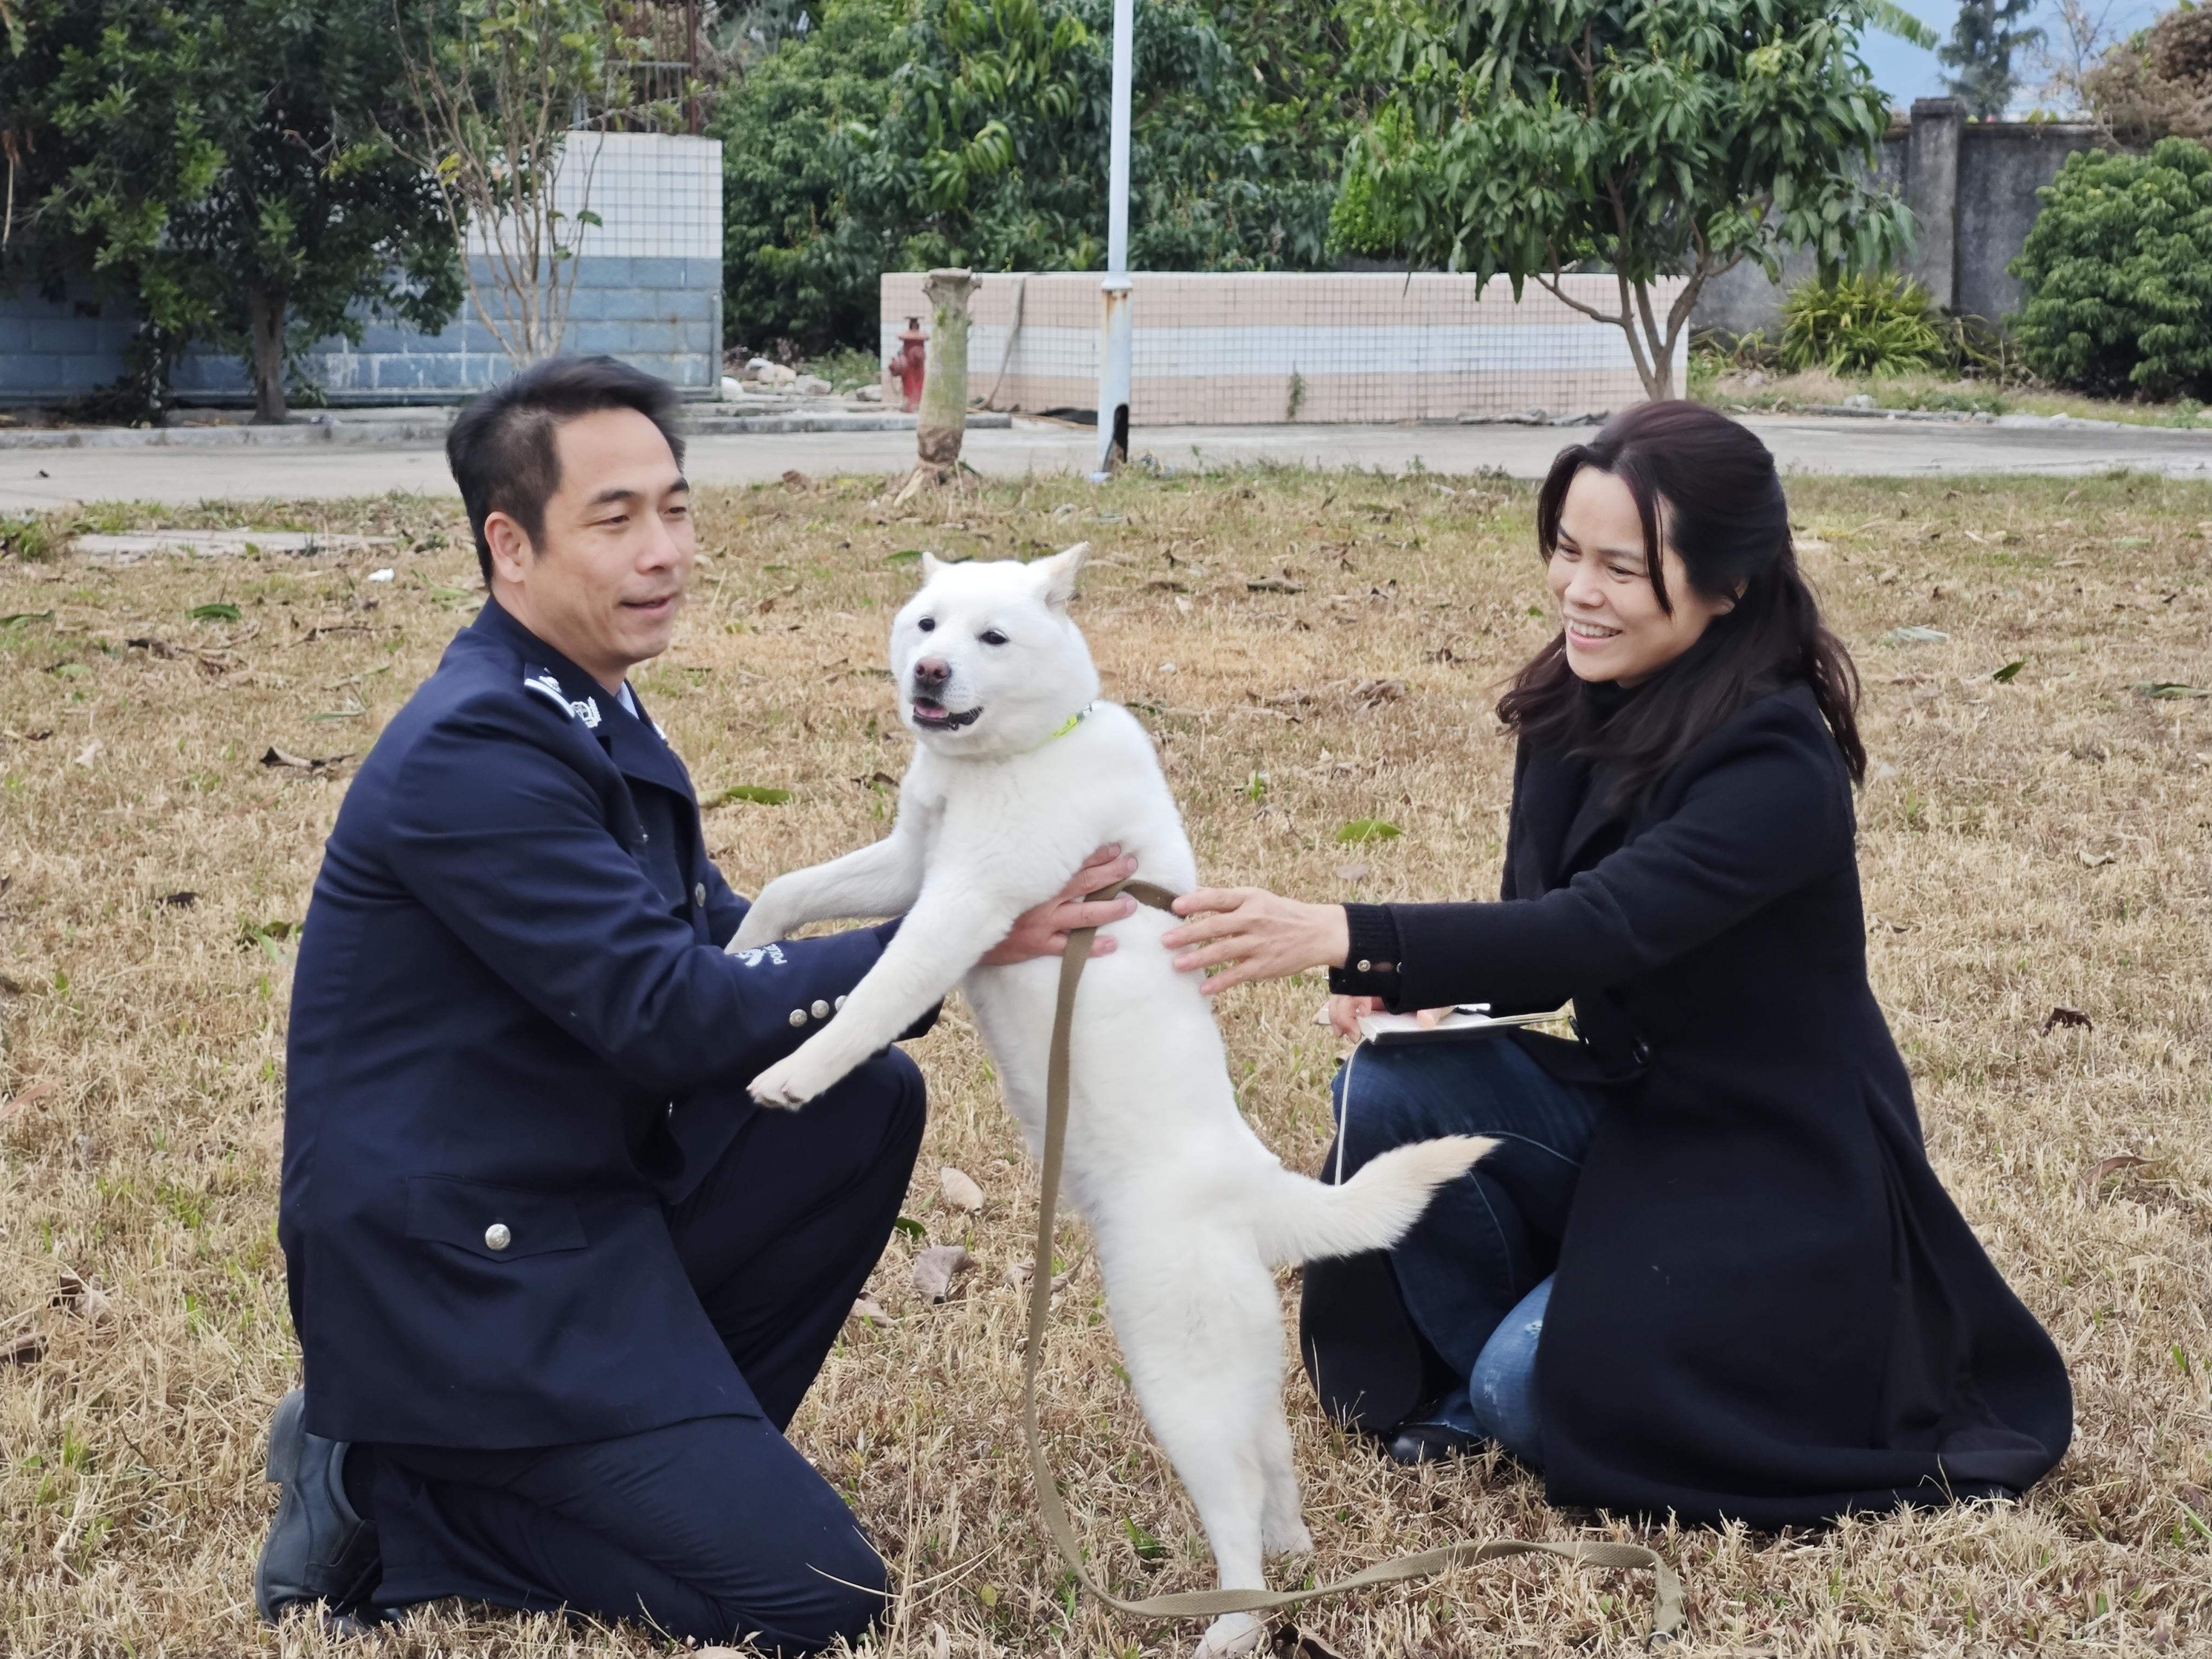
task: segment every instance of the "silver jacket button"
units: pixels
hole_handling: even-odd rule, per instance
[[[846,1004],[847,999],[845,995],[841,994],[834,1000],[833,1008],[841,1012]]]
[[[507,1225],[500,1222],[495,1222],[487,1228],[483,1236],[485,1246],[493,1251],[501,1251],[508,1248],[512,1241],[512,1233]]]
[[[803,1027],[807,1022],[806,1010],[802,1009],[793,1009],[788,1018],[788,1024],[794,1028]]]
[[[1356,965],[1358,972],[1366,974],[1371,971],[1372,965],[1370,960],[1362,959]]]
[[[811,1005],[811,1012],[816,1019],[826,1018],[831,1012],[830,1006],[827,1000],[817,1000]]]
[[[703,908],[707,900],[706,890],[703,883],[695,884],[693,893],[695,906]]]

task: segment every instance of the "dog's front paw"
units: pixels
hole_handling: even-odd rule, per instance
[[[738,954],[755,950],[769,943],[776,938],[772,918],[757,904],[749,910],[726,946],[726,954]]]
[[[800,1108],[830,1089],[853,1068],[834,1055],[825,1054],[811,1042],[757,1076],[749,1085],[750,1095],[762,1105],[787,1109]]]

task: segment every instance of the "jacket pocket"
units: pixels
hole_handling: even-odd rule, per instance
[[[568,1196],[432,1176],[409,1178],[407,1237],[451,1245],[489,1261],[499,1261],[586,1248],[587,1240],[576,1203]]]

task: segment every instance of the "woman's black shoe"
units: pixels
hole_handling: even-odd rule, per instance
[[[347,1444],[307,1433],[304,1428],[304,1392],[295,1389],[283,1396],[271,1418],[265,1478],[283,1486],[277,1511],[256,1565],[255,1605],[264,1618],[275,1624],[292,1606],[320,1601],[339,1615],[351,1614],[376,1583],[381,1567],[375,1527],[358,1515],[348,1498],[342,1477]]]
[[[1388,1443],[1388,1454],[1400,1464],[1414,1465],[1454,1458],[1478,1450],[1486,1443],[1483,1437],[1441,1422],[1409,1422],[1401,1425]]]

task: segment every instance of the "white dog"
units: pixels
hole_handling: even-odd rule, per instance
[[[1058,893],[1095,848],[1119,842],[1146,879],[1179,892],[1196,885],[1194,859],[1148,737],[1126,709],[1097,700],[1097,673],[1067,610],[1084,546],[1032,563],[923,562],[924,586],[896,618],[890,644],[906,722],[919,739],[892,833],[878,844],[769,883],[728,948],[764,945],[811,921],[907,913],[894,941],[828,1024],[750,1085],[764,1104],[799,1107],[890,1043],[957,985],[966,994],[1034,1153],[1042,1144],[1046,1062],[1060,965],[1056,957],[995,968],[978,964],[1022,912]],[[1216,1023],[1194,975],[1178,973],[1158,940],[1176,918],[1143,908],[1109,927],[1118,949],[1088,963],[1073,1021],[1066,1188],[1092,1227],[1112,1320],[1141,1409],[1194,1501],[1225,1588],[1263,1589],[1262,1554],[1309,1550],[1280,1397],[1282,1332],[1272,1267],[1388,1247],[1412,1226],[1436,1187],[1462,1174],[1495,1143],[1470,1136],[1440,1139],[1385,1152],[1340,1187],[1285,1171],[1240,1117]],[[1257,1620],[1232,1613],[1209,1629],[1200,1655],[1249,1652],[1263,1632]]]

